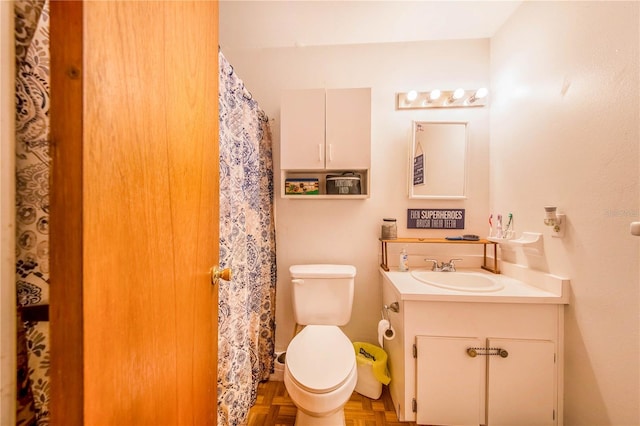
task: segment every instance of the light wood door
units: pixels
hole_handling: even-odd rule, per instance
[[[51,2],[51,90],[52,172],[51,203],[51,420],[54,425],[201,425],[216,424],[217,288],[210,284],[209,269],[218,262],[218,2],[216,1],[117,1]]]

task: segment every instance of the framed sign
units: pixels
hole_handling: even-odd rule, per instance
[[[425,182],[424,176],[425,174],[424,164],[425,164],[424,158],[424,154],[420,143],[417,144],[416,151],[413,157],[413,186],[419,185],[423,185]]]
[[[465,215],[465,209],[407,209],[407,229],[464,229]]]

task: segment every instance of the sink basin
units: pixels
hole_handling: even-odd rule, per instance
[[[437,272],[426,270],[412,270],[411,275],[418,280],[427,284],[439,287],[453,290],[473,292],[492,292],[500,290],[504,287],[502,284],[490,277],[479,273],[467,272]]]

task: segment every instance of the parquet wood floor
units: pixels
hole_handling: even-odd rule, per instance
[[[247,423],[242,426],[293,426],[295,421],[296,408],[289,397],[283,382],[279,381],[269,381],[259,384],[256,404],[250,410]],[[346,426],[416,426],[414,422],[399,422],[393,408],[393,404],[387,387],[383,386],[382,396],[377,400],[373,400],[354,392],[345,407]]]

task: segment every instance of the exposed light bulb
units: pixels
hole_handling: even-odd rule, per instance
[[[463,97],[465,92],[464,89],[461,88],[457,88],[454,92],[452,96],[453,99],[455,100],[459,99]]]
[[[482,98],[486,97],[488,93],[488,89],[482,87],[476,90],[476,91],[467,101],[468,104],[471,104]]]
[[[475,92],[474,97],[477,99],[481,99],[487,96],[488,92],[488,89],[484,87],[481,87]]]
[[[406,99],[411,102],[418,98],[418,92],[414,90],[412,90],[408,92],[406,96]]]
[[[430,100],[433,101],[437,100],[441,95],[441,91],[437,89],[435,89],[430,92],[429,97]]]

